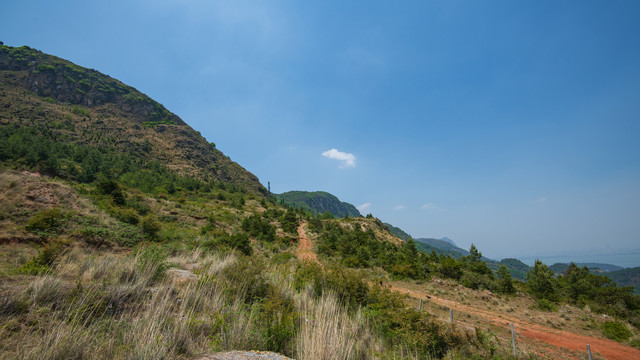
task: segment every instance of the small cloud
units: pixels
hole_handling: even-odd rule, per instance
[[[543,203],[547,201],[547,198],[548,197],[544,196],[538,199],[534,200],[534,203]]]
[[[322,156],[332,159],[335,159],[343,162],[341,167],[355,167],[355,162],[356,158],[354,154],[342,152],[336,149],[331,149],[322,153]]]
[[[421,209],[425,210],[428,209],[434,209],[437,207],[432,203],[426,203],[421,206]]]
[[[368,202],[363,204],[362,204],[356,207],[362,213],[369,211],[369,209],[371,205],[372,204]]]
[[[398,205],[394,207],[393,210],[397,211],[405,209],[405,206],[403,205]]]

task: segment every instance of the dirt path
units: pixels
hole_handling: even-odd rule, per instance
[[[299,238],[298,246],[296,250],[296,254],[299,259],[303,260],[312,261],[318,264],[320,264],[317,258],[317,254],[313,253],[313,244],[311,240],[307,236],[305,230],[306,222],[301,222],[298,228],[298,232]]]
[[[516,342],[533,342],[532,348],[536,349],[536,343],[541,342],[552,346],[557,349],[546,347],[543,352],[551,352],[564,358],[584,359],[586,355],[586,344],[590,345],[595,358],[611,360],[618,360],[640,359],[640,350],[627,346],[611,340],[598,338],[592,336],[582,335],[545,326],[525,321],[513,316],[470,306],[419,291],[408,289],[394,284],[391,288],[395,291],[407,294],[415,298],[429,299],[428,301],[454,310],[458,312],[475,315],[484,319],[490,323],[507,329],[509,323],[513,322],[517,336]],[[543,349],[538,346],[535,352]]]

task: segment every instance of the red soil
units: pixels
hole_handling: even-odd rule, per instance
[[[320,264],[320,262],[318,261],[316,253],[314,253],[312,249],[313,245],[312,241],[306,236],[305,227],[306,223],[302,222],[298,228],[299,239],[298,246],[296,252],[297,257],[302,260],[311,261],[316,262],[314,263]]]
[[[507,328],[513,322],[517,337],[516,342],[533,342],[534,352],[553,353],[555,358],[572,359],[586,359],[586,344],[590,345],[594,358],[613,360],[625,360],[640,359],[640,350],[627,346],[611,340],[594,337],[551,328],[538,324],[527,322],[505,314],[477,308],[422,292],[397,286],[391,286],[394,291],[404,293],[418,299],[425,299],[429,296],[429,301],[449,308],[459,312],[470,314],[486,319],[489,323]],[[543,352],[538,341],[552,346],[546,346]]]

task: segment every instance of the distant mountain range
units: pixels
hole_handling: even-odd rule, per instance
[[[324,214],[326,211],[336,217],[341,218],[346,216],[355,217],[362,216],[354,205],[341,201],[335,196],[329,193],[321,191],[308,192],[306,191],[290,191],[280,194],[275,194],[273,195],[278,201],[286,205],[301,208],[316,214]]]
[[[591,273],[598,274],[600,275],[610,273],[616,271],[623,270],[624,268],[620,266],[610,264],[596,263],[575,263],[580,267],[587,266]],[[552,265],[549,268],[557,274],[563,274],[570,265],[566,263],[556,263]]]

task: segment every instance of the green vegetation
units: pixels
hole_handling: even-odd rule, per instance
[[[627,341],[632,335],[631,331],[623,324],[618,322],[612,321],[606,321],[601,325],[602,332],[605,337],[618,341]]]
[[[387,223],[383,224],[387,227],[388,231],[402,240],[406,240],[410,238],[411,236],[399,228]]]
[[[606,276],[616,283],[619,286],[632,286],[634,294],[640,294],[640,267],[635,267],[633,268],[624,269],[612,272],[606,274]]]
[[[333,195],[326,192],[318,191],[314,192],[296,191],[292,191],[281,194],[274,194],[274,196],[279,203],[290,207],[301,208],[313,214],[323,214],[327,212],[338,218],[347,217],[345,216],[354,217],[361,216],[358,210],[351,204],[343,202]]]

